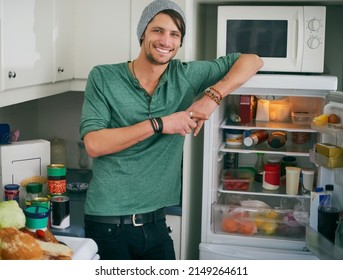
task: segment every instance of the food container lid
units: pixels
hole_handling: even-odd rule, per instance
[[[4,189],[7,190],[18,190],[20,186],[16,184],[8,184],[4,186]]]
[[[265,164],[264,167],[264,171],[275,172],[280,172],[280,165],[274,164]]]
[[[45,207],[39,206],[29,206],[31,207],[27,207],[24,211],[25,215],[27,218],[40,219],[47,218],[49,215],[49,209]]]
[[[229,129],[225,131],[227,132],[225,133],[232,134],[236,134],[240,135],[244,133],[244,130],[234,129]]]
[[[41,183],[35,182],[31,182],[26,185],[26,191],[29,193],[38,193],[42,192],[43,186]]]
[[[311,175],[315,173],[316,172],[312,169],[302,169],[302,171],[300,171],[304,174]]]
[[[25,227],[31,229],[42,229],[47,227],[48,223],[49,213],[49,209],[45,207],[37,206],[30,206],[25,209],[24,212],[26,219]]]
[[[52,164],[47,166],[47,172],[48,176],[66,176],[66,169],[65,165],[61,164]]]

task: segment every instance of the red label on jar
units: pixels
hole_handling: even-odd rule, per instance
[[[278,165],[272,164],[266,164],[264,167],[264,178],[265,182],[275,186],[279,186],[280,184],[280,168]]]
[[[51,194],[62,194],[66,193],[66,180],[48,180],[48,192]]]

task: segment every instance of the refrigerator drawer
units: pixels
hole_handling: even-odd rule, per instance
[[[214,203],[212,207],[212,214],[213,232],[217,234],[260,237],[277,239],[300,240],[305,240],[306,230],[306,225],[309,221],[309,210],[308,203],[309,198],[302,197],[296,198],[286,198],[279,197],[275,199],[280,204],[275,208],[260,200],[248,199],[249,195],[240,194],[241,200],[234,202],[237,197],[232,196],[226,199],[228,203],[224,204]]]

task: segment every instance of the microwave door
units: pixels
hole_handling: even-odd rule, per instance
[[[278,28],[280,29],[284,28],[285,39],[281,40],[275,40],[271,43],[275,44],[274,48],[282,48],[286,51],[282,54],[278,54],[272,53],[267,57],[262,57],[266,65],[260,70],[263,71],[294,72],[301,72],[302,57],[304,44],[304,33],[302,28],[303,24],[303,20],[302,13],[297,13],[290,19],[278,20],[280,23]],[[282,69],[280,69],[280,65],[282,65]]]

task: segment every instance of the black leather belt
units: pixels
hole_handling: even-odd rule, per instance
[[[85,221],[90,221],[99,223],[114,224],[131,224],[134,226],[141,226],[148,223],[153,223],[157,221],[161,220],[165,218],[165,208],[162,208],[155,211],[147,213],[141,214],[137,214],[121,216],[101,216],[89,215],[85,215]]]

